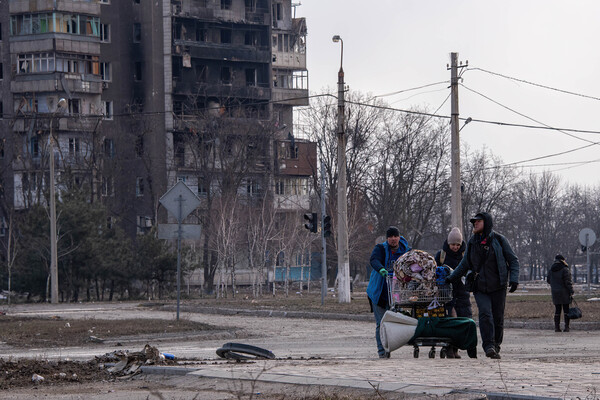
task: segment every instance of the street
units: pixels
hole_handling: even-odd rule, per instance
[[[147,341],[161,351],[171,353],[177,357],[199,360],[198,365],[188,363],[186,367],[197,376],[208,378],[236,377],[268,375],[265,380],[291,376],[300,377],[308,384],[334,384],[336,380],[347,387],[352,381],[378,385],[381,389],[404,387],[406,393],[448,394],[457,391],[496,393],[569,399],[573,398],[598,399],[596,391],[600,386],[600,342],[597,338],[597,331],[580,331],[575,320],[570,333],[556,333],[552,330],[528,329],[506,329],[500,360],[486,359],[479,347],[479,359],[469,359],[462,351],[463,359],[428,359],[424,350],[418,359],[413,358],[412,347],[406,346],[392,353],[392,357],[386,361],[376,358],[373,322],[259,317],[188,313],[183,313],[180,317],[225,328],[214,337],[174,338],[141,338],[125,342],[123,347],[115,347],[115,341],[83,347],[16,349],[0,344],[0,358],[16,357],[85,360],[119,349],[140,350]],[[49,305],[21,305],[12,307],[11,315],[56,315],[66,320],[81,318],[115,319],[134,318],[156,318],[175,319],[175,313],[137,307],[137,303]],[[277,360],[232,364],[218,358],[214,351],[227,342],[240,342],[266,348],[275,354]]]

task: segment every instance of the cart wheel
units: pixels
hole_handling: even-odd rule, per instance
[[[419,348],[415,346],[413,350],[413,356],[414,358],[418,358],[419,356]]]
[[[445,357],[446,359],[447,353],[447,348],[443,347],[440,351],[440,358],[444,359]]]
[[[431,357],[432,359],[435,358],[435,348],[431,348],[428,354],[430,359]]]

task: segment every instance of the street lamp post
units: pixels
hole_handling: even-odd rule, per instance
[[[62,98],[58,101],[57,108],[52,114],[50,120],[50,132],[49,145],[50,153],[49,157],[50,181],[50,236],[51,258],[50,272],[51,274],[51,303],[56,304],[58,303],[58,276],[57,253],[57,230],[56,225],[57,221],[56,214],[55,184],[54,157],[54,137],[53,124],[56,114],[59,110],[63,109],[66,104],[66,100]]]
[[[348,237],[347,208],[347,202],[346,161],[345,148],[346,150],[346,138],[344,130],[345,105],[344,96],[343,46],[343,40],[338,34],[331,39],[335,42],[340,42],[341,46],[340,68],[338,74],[338,105],[337,134],[338,144],[337,148],[338,180],[337,207],[338,206],[337,242],[338,256],[338,298],[340,303],[350,303],[350,281],[349,260]]]

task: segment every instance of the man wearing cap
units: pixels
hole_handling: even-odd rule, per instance
[[[380,335],[380,324],[384,314],[389,308],[388,291],[386,279],[389,273],[393,272],[393,264],[400,256],[410,250],[407,240],[401,236],[398,227],[392,226],[387,229],[385,242],[377,244],[373,250],[370,259],[370,264],[372,269],[367,290],[368,297],[373,311],[376,323],[376,340],[379,358],[390,358],[390,353],[385,351],[381,342]]]
[[[518,259],[504,236],[492,230],[493,222],[491,215],[485,212],[479,212],[470,221],[473,225],[473,233],[466,246],[464,257],[452,274],[448,277],[448,281],[453,282],[457,281],[468,272],[473,279],[466,278],[473,282],[471,289],[477,304],[479,317],[479,326],[483,349],[487,357],[494,359],[501,358],[499,353],[503,339],[503,326],[507,284],[511,293],[518,289],[519,265]]]

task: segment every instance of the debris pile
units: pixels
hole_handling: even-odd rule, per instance
[[[167,353],[163,354],[155,347],[146,344],[143,350],[138,352],[130,352],[126,350],[118,350],[95,358],[100,365],[105,367],[109,373],[122,379],[131,377],[141,372],[141,367],[145,365],[172,365],[176,364],[175,357]]]

